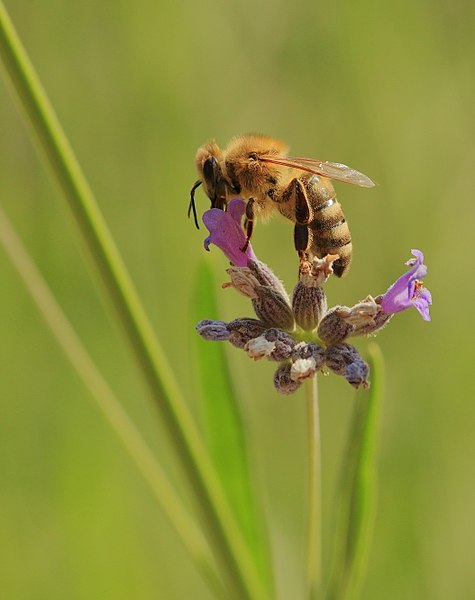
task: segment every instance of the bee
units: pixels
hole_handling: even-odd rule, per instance
[[[233,138],[225,149],[220,149],[214,140],[198,148],[195,161],[199,176],[191,191],[188,217],[193,212],[196,226],[198,226],[194,196],[197,188],[202,185],[214,208],[225,210],[229,200],[238,195],[246,201],[245,220],[244,225],[247,237],[243,252],[247,247],[252,236],[255,220],[266,221],[276,211],[294,223],[294,245],[302,261],[316,256],[322,258],[328,254],[336,254],[340,257],[333,263],[334,273],[341,278],[348,271],[352,256],[352,244],[350,232],[340,204],[337,199],[331,180],[339,181],[362,187],[372,187],[376,185],[367,176],[343,164],[300,157],[288,156],[288,146],[282,141],[264,135],[246,135]]]

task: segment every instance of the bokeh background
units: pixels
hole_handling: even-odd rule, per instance
[[[370,293],[379,294],[402,272],[411,248],[423,249],[430,272],[426,282],[433,294],[432,323],[425,323],[414,310],[398,315],[378,337],[387,364],[387,390],[380,423],[379,504],[363,599],[464,600],[475,597],[473,550],[475,543],[475,402],[473,370],[475,189],[472,176],[475,157],[474,3],[462,0],[340,1],[330,3],[276,0],[270,4],[247,0],[194,2],[14,0],[6,3],[89,179],[179,380],[193,407],[191,307],[196,268],[203,256],[203,230],[197,231],[186,217],[189,190],[196,177],[193,161],[196,148],[211,137],[224,145],[234,134],[257,131],[285,139],[296,154],[348,163],[378,181],[373,191],[336,185],[354,237],[355,257],[349,277],[328,283],[329,302],[350,305]],[[210,599],[209,593],[137,472],[56,345],[5,256],[0,251],[0,576],[2,597],[15,600],[96,599]],[[180,470],[128,351],[91,274],[89,260],[61,196],[35,150],[4,80],[0,86],[0,200],[92,355],[184,494]],[[283,398],[272,389],[273,364],[253,363],[232,347],[229,352],[252,450],[252,463],[271,534],[281,599],[299,598],[302,588],[305,457],[305,403],[303,393]],[[326,511],[331,511],[333,490],[355,393],[343,380],[331,376],[320,380]],[[254,249],[292,289],[296,273],[291,224],[277,220],[256,229]],[[201,316],[229,318],[251,314],[249,305],[230,290],[219,291],[220,315]],[[218,283],[225,280],[225,259],[215,250],[209,255]],[[200,190],[197,204],[203,211],[208,203]]]

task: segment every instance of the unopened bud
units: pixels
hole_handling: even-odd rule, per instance
[[[327,310],[327,302],[325,293],[322,287],[316,286],[308,286],[300,280],[294,289],[292,301],[292,307],[296,322],[300,327],[306,331],[312,330],[316,327]]]
[[[368,296],[363,300],[349,309],[347,314],[343,317],[356,329],[363,328],[374,323],[374,318],[380,310],[380,308],[372,296]]]
[[[290,376],[293,381],[298,381],[300,382],[306,379],[314,376],[316,371],[316,360],[312,357],[310,358],[302,358],[298,359],[292,363],[291,367]]]
[[[369,367],[367,363],[361,359],[357,359],[346,367],[345,374],[346,379],[351,385],[357,389],[362,386],[366,389],[369,387]]]
[[[245,344],[244,349],[253,360],[259,360],[265,357],[269,356],[275,347],[275,342],[267,341],[263,334],[259,337],[252,339]]]
[[[274,385],[278,392],[282,394],[287,395],[294,393],[300,386],[302,382],[292,380],[290,375],[291,369],[290,363],[286,363],[279,366],[275,372],[274,377]]]
[[[272,351],[269,356],[269,359],[279,362],[289,359],[292,355],[293,350],[293,346],[277,339],[274,343],[274,347]]]
[[[209,341],[223,341],[228,340],[231,334],[227,327],[227,325],[224,321],[212,320],[202,320],[196,325],[196,329],[200,336]]]
[[[295,345],[292,355],[292,360],[296,361],[300,359],[304,359],[313,358],[315,361],[315,366],[316,370],[320,370],[323,366],[325,361],[325,350],[319,345],[315,343],[311,342],[301,342]]]
[[[342,342],[350,335],[354,328],[352,324],[347,321],[345,317],[348,316],[350,309],[346,307],[336,306],[326,313],[320,322],[317,332],[320,339],[324,341],[327,344],[336,344]]]
[[[288,295],[282,283],[268,266],[260,261],[259,260],[249,259],[248,262],[248,267],[261,285],[267,286],[273,288],[276,292],[282,296],[288,301]]]
[[[273,327],[266,330],[265,334],[266,340],[273,341],[278,340],[287,344],[294,347],[296,343],[292,335],[287,332],[275,327]]]
[[[225,271],[230,275],[231,281],[223,284],[222,288],[232,287],[245,296],[252,299],[257,297],[256,288],[261,285],[248,267],[230,267]]]
[[[260,321],[256,319],[246,318],[239,318],[241,319],[236,319],[227,324],[227,328],[230,332],[229,341],[238,348],[243,348],[250,340],[259,336],[266,330],[266,326]]]
[[[269,342],[274,342],[275,346],[268,358],[272,360],[279,361],[279,362],[290,358],[296,343],[294,338],[289,333],[277,328],[270,328],[265,331],[264,336]]]
[[[385,327],[393,315],[385,312],[381,307],[381,300],[383,296],[381,295],[373,299],[378,307],[378,311],[373,317],[372,321],[365,324],[355,327],[351,334],[352,337],[356,336],[369,335],[373,334]]]
[[[356,348],[349,344],[345,343],[341,343],[330,347],[326,350],[325,363],[334,373],[341,375],[345,375],[347,366],[358,360],[362,360]]]
[[[271,327],[277,327],[288,330],[292,330],[294,326],[294,319],[292,310],[286,298],[269,286],[263,286],[259,285],[255,290],[258,297],[252,300],[253,306],[257,316],[265,323]]]

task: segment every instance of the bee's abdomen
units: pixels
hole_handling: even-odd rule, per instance
[[[338,254],[339,258],[333,263],[334,272],[337,276],[341,277],[348,271],[352,256],[352,250],[351,235],[340,204],[334,195],[322,204],[312,205],[313,212],[312,219],[309,225],[312,237],[311,242],[310,251],[319,257],[323,257],[328,254]],[[315,194],[314,199],[319,196],[319,194]]]

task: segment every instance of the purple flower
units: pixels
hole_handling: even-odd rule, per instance
[[[247,267],[248,259],[257,260],[251,245],[249,244],[244,252],[242,250],[246,243],[247,239],[241,224],[241,220],[244,213],[246,204],[244,200],[240,198],[235,198],[229,202],[226,211],[215,208],[211,208],[204,213],[202,219],[211,234],[204,240],[204,248],[209,251],[209,245],[214,244],[220,248],[223,252],[235,266]]]
[[[415,258],[409,260],[406,264],[412,267],[408,272],[403,275],[386,291],[381,300],[381,306],[384,311],[389,314],[393,314],[414,306],[419,312],[424,320],[430,321],[429,307],[432,303],[431,293],[425,289],[421,280],[427,273],[427,266],[423,263],[424,257],[422,253],[418,250],[411,250],[412,253]]]

